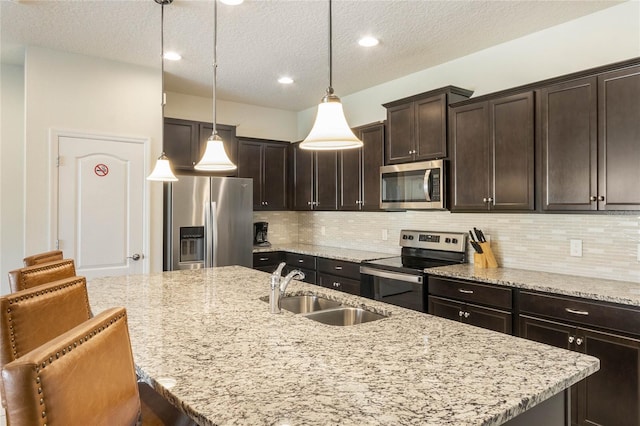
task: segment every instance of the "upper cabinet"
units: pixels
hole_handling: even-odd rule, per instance
[[[534,184],[534,109],[533,92],[529,91],[524,93],[480,100],[476,102],[464,102],[464,105],[452,107],[450,113],[450,127],[452,170],[452,211],[524,211],[533,210],[535,205]]]
[[[292,205],[294,210],[336,210],[338,195],[338,151],[312,151],[299,148],[299,143],[295,143],[291,149],[292,166],[293,170],[292,195],[293,200]]]
[[[164,132],[163,149],[176,171],[190,172],[194,172],[194,166],[201,158],[206,148],[206,143],[212,131],[212,124],[208,123],[186,120],[170,118],[164,118]],[[221,124],[217,124],[217,130],[219,135],[223,140],[226,152],[233,163],[237,165],[237,143],[235,126],[230,126]],[[236,171],[220,172],[206,173],[221,176],[236,176]]]
[[[441,158],[447,157],[447,113],[448,105],[468,98],[474,92],[452,86],[442,88],[388,103],[382,105],[387,109],[387,138],[385,146],[385,164],[393,164]]]
[[[238,177],[252,178],[254,183],[253,192],[253,204],[254,210],[287,210],[287,163],[289,143],[285,142],[239,137],[238,142]]]
[[[638,210],[640,206],[640,125],[640,65],[551,85],[539,89],[539,143],[541,155],[541,197],[543,210]]]

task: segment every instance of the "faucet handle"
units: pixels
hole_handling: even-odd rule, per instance
[[[281,275],[282,271],[286,265],[286,263],[285,262],[281,262],[271,275],[276,276],[279,278]]]

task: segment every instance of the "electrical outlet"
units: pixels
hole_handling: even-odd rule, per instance
[[[383,241],[387,241],[388,239],[388,230],[386,229],[382,229],[382,233],[381,237]]]
[[[570,240],[570,255],[574,257],[582,257],[582,240],[581,240],[574,239]]]
[[[321,230],[321,235],[324,235],[322,236],[326,235],[326,228],[325,226],[321,226],[320,232]]]

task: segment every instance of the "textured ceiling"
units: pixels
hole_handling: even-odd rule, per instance
[[[611,0],[531,1],[508,1],[462,0],[449,1],[405,0],[333,0],[333,85],[337,95],[343,96],[597,11],[621,2]],[[218,5],[218,98],[233,101],[297,111],[316,105],[328,85],[328,2],[324,0],[247,0],[239,6]],[[152,0],[52,1],[0,0],[0,51],[3,62],[23,63],[24,46],[35,45],[70,52],[101,57],[160,69],[160,6]],[[184,57],[180,62],[165,61],[165,88],[169,91],[210,97],[212,88],[213,5],[211,1],[176,0],[165,8],[165,50],[175,50]],[[366,49],[357,45],[357,38],[371,34],[381,39],[380,46]],[[285,87],[275,81],[285,73],[296,81]]]

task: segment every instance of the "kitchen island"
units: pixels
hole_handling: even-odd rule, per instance
[[[350,306],[359,306],[388,316],[382,320],[346,327],[329,326],[285,311],[281,314],[270,314],[268,304],[260,299],[269,294],[269,274],[240,266],[94,279],[89,282],[89,297],[94,314],[114,305],[127,307],[134,357],[139,375],[201,425],[223,424],[354,424],[497,425],[524,417],[522,413],[548,400],[561,400],[565,389],[598,370],[600,364],[596,358],[481,329],[332,290],[294,281],[287,290],[288,294],[320,294]]]

